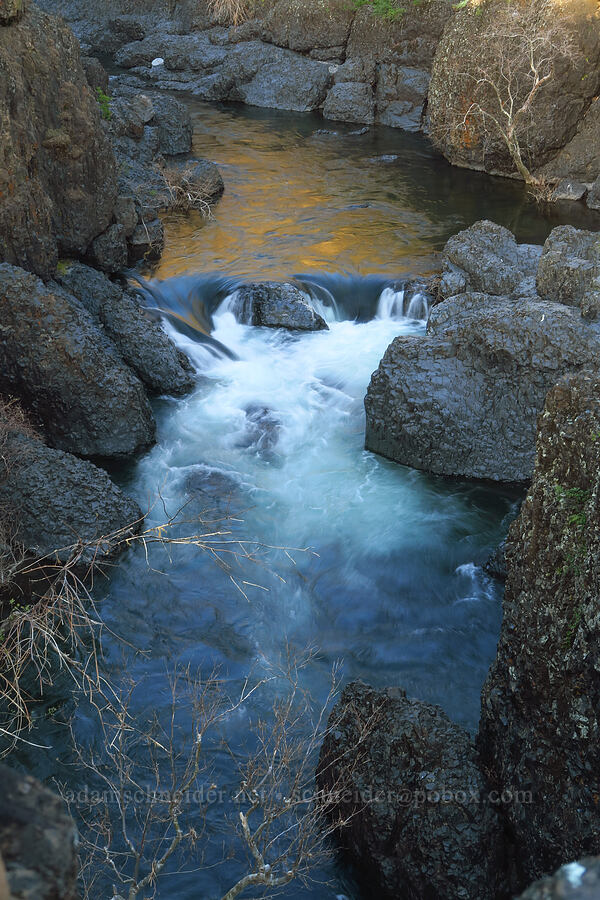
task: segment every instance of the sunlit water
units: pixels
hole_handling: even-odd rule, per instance
[[[167,712],[167,674],[177,663],[209,670],[217,664],[234,687],[256,663],[313,644],[321,655],[303,677],[318,700],[326,695],[330,667],[341,658],[344,681],[360,678],[376,686],[401,685],[412,695],[439,705],[470,730],[476,728],[480,689],[495,649],[501,614],[501,586],[485,575],[480,565],[502,537],[517,507],[517,495],[497,487],[433,478],[364,451],[364,396],[373,370],[396,334],[424,334],[426,306],[400,294],[397,280],[433,270],[436,254],[449,234],[485,215],[511,226],[522,240],[543,240],[552,225],[528,202],[520,186],[450,169],[420,139],[381,128],[364,135],[314,135],[323,123],[313,116],[295,117],[194,105],[197,152],[219,161],[228,189],[212,220],[170,218],[167,223],[168,249],[155,275],[153,303],[170,312],[165,326],[191,357],[201,375],[196,390],[186,398],[157,400],[158,442],[147,455],[114,475],[158,523],[185,506],[185,516],[220,522],[256,560],[233,561],[236,584],[206,555],[192,548],[174,548],[171,557],[159,550],[129,552],[99,592],[105,622],[127,643],[107,637],[105,668],[114,680],[126,672],[142,685],[133,698],[138,715]],[[289,278],[304,272],[298,283],[315,294],[330,330],[302,335],[256,328],[235,320],[228,300],[239,279]],[[158,897],[180,900],[219,896],[243,869],[240,859],[197,873],[191,863],[160,881]],[[49,718],[35,735],[51,749],[22,751],[22,762],[46,778],[57,775],[76,784],[65,727]],[[349,873],[332,860],[313,873],[325,886],[290,885],[283,893],[288,898],[360,897]],[[236,354],[236,360],[214,357],[181,322],[198,320],[198,300],[213,316],[213,336]],[[206,863],[216,863],[232,841],[220,808],[210,810]],[[251,713],[269,715],[268,696],[227,724],[233,752],[242,752]],[[226,787],[235,783],[231,756],[217,752],[215,777]],[[101,748],[101,735],[83,712],[76,721],[77,730]]]

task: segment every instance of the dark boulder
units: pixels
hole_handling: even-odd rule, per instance
[[[576,229],[571,226],[559,226],[552,231],[544,245],[537,273],[537,290],[541,296],[570,306],[579,307],[586,318],[595,319],[600,312],[600,234]]]
[[[515,118],[516,133],[528,168],[533,170],[549,162],[575,136],[578,126],[600,89],[600,33],[598,4],[593,0],[579,0],[539,22],[541,4],[506,5],[505,0],[490,0],[484,4],[464,4],[448,24],[436,49],[428,100],[432,134],[439,148],[453,164],[500,174],[515,174],[516,169],[500,129],[494,126],[493,116],[502,117],[493,85],[498,89],[506,110],[511,99],[517,110],[523,106],[524,113]],[[552,77],[535,91],[529,106],[525,105],[530,83],[526,40],[534,33],[540,49],[534,49],[534,61],[544,72],[543,55],[552,59]],[[579,175],[577,166],[561,175]],[[555,52],[562,42],[565,47],[564,54]],[[554,24],[564,25],[564,32],[558,31]],[[477,112],[480,108],[487,112],[485,117]],[[493,83],[486,87],[486,77]],[[546,34],[549,43],[542,43]]]
[[[60,284],[83,303],[90,313],[95,316],[102,325],[105,333],[116,348],[122,360],[134,371],[149,390],[155,393],[182,394],[190,390],[195,384],[192,365],[186,355],[175,346],[159,323],[149,317],[134,294],[122,290],[101,273],[75,262],[59,278]]]
[[[598,772],[600,768],[600,619],[598,613],[598,588],[600,573],[600,382],[597,374],[583,372],[563,378],[549,393],[538,426],[536,462],[531,487],[520,513],[510,529],[506,545],[507,575],[503,620],[497,654],[482,692],[481,718],[477,746],[494,790],[518,789],[523,801],[507,805],[503,811],[515,842],[523,885],[571,860],[600,853],[600,829],[598,825]]]
[[[152,93],[151,98],[154,114],[151,118],[152,124],[158,127],[159,145],[160,152],[165,155],[175,155],[189,153],[192,148],[192,138],[193,128],[188,108],[180,101],[173,97],[157,93]]]
[[[105,272],[114,273],[121,271],[127,265],[128,251],[125,227],[120,224],[113,224],[102,234],[95,238],[91,245],[89,255],[92,262],[100,269]]]
[[[488,220],[482,220],[455,235],[448,240],[442,255],[443,271],[439,289],[442,299],[469,291],[475,291],[498,296],[518,295],[523,296],[532,292],[539,261],[542,251],[538,245],[518,245],[514,236],[509,230]]]
[[[317,778],[319,791],[333,793],[332,819],[348,822],[338,834],[369,886],[369,896],[418,900],[493,900],[504,895],[505,861],[503,857],[503,835],[497,806],[490,797],[469,734],[451,722],[439,707],[408,699],[403,691],[393,687],[379,692],[359,682],[348,685],[330,716],[327,734],[322,747]]]
[[[484,563],[483,568],[486,573],[501,580],[505,580],[507,575],[506,562],[506,542],[502,541]]]
[[[431,0],[426,3],[407,5],[402,15],[395,20],[390,20],[384,17],[369,4],[362,6],[357,12],[354,18],[347,47],[347,57],[351,58],[358,57],[384,63],[390,62],[405,66],[414,66],[428,70],[431,66],[435,51],[445,27],[453,14],[452,5],[445,0]]]
[[[142,512],[136,502],[126,496],[110,479],[106,472],[90,462],[59,450],[48,447],[39,439],[16,434],[10,440],[7,450],[15,460],[0,482],[0,504],[5,515],[15,523],[15,536],[29,553],[37,557],[49,557],[65,564],[72,556],[72,546],[79,542],[91,545],[81,553],[80,562],[86,565],[114,554],[117,542],[115,533],[119,532],[119,540],[138,531],[143,520]]]
[[[59,254],[83,255],[93,239],[106,230],[111,220],[116,193],[116,168],[110,142],[102,127],[99,106],[82,67],[77,40],[62,19],[45,14],[33,3],[28,3],[20,20],[0,29],[0,91],[0,120],[3,126],[0,146],[0,260],[19,265],[44,277],[51,277]]]
[[[126,456],[146,447],[154,441],[155,423],[142,383],[122,361],[114,347],[92,316],[79,301],[58,286],[45,287],[39,279],[15,267],[0,264],[0,391],[23,400],[34,421],[42,424],[49,441],[53,446],[85,456]]]
[[[582,319],[579,310],[542,300],[503,298],[480,293],[466,293],[436,305],[430,315],[427,336],[402,336],[392,341],[371,380],[365,400],[366,416],[366,448],[404,464],[439,474],[511,482],[528,481],[533,471],[536,419],[548,391],[564,373],[596,365],[600,351],[600,333]]]
[[[310,331],[327,330],[328,326],[324,320],[313,308],[307,296],[293,284],[274,282],[261,283],[244,285],[235,292],[231,309],[239,320],[252,325]]]
[[[1,764],[0,771],[0,856],[4,861],[12,898],[29,898],[37,900],[78,900],[79,894],[77,886],[78,869],[77,854],[78,837],[74,821],[68,814],[62,801],[57,796],[35,779]]]
[[[351,5],[341,0],[332,0],[325,6],[317,0],[278,0],[266,14],[262,22],[262,35],[263,39],[279,46],[304,53],[321,48],[345,47],[350,33],[350,29],[355,13]]]
[[[81,60],[89,86],[96,92],[99,88],[105,95],[108,91],[109,78],[106,71],[98,59],[94,57],[86,56],[82,56]]]

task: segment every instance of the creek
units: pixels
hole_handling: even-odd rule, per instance
[[[168,313],[165,325],[201,373],[196,390],[186,398],[155,400],[159,439],[149,454],[112,474],[157,524],[180,509],[232,534],[240,551],[232,562],[238,587],[209,554],[192,547],[130,551],[97,589],[101,617],[120,639],[105,636],[105,672],[116,682],[126,674],[139,685],[132,698],[135,715],[168,715],[168,672],[178,665],[209,671],[217,665],[233,689],[257,663],[315,646],[320,656],[303,673],[303,684],[319,702],[326,696],[331,665],[341,659],[343,680],[361,679],[377,687],[398,685],[417,698],[436,703],[465,727],[476,730],[481,686],[494,655],[501,617],[502,585],[485,574],[481,564],[500,541],[517,509],[520,494],[507,488],[441,479],[401,466],[364,451],[364,397],[372,372],[395,335],[425,333],[425,308],[401,288],[409,279],[435,272],[436,257],[450,235],[484,217],[510,227],[520,241],[541,243],[555,224],[587,225],[586,210],[573,203],[544,216],[517,183],[451,168],[421,137],[379,127],[357,135],[357,127],[325,123],[318,117],[191,103],[195,127],[194,152],[218,162],[227,190],[212,219],[171,216],[166,219],[167,249],[151,279],[156,305]],[[235,320],[228,298],[241,280],[294,280],[313,296],[330,330],[300,334],[253,327]],[[215,807],[209,811],[204,870],[197,872],[193,861],[159,881],[158,896],[166,900],[219,897],[245,868],[241,858],[216,866],[231,838],[223,819],[230,811]],[[65,724],[51,716],[41,721],[34,740],[51,748],[21,750],[21,760],[35,775],[78,783]],[[215,782],[230,787],[247,738],[249,714],[269,717],[272,697],[265,696],[226,724],[232,755],[215,746]],[[334,858],[316,868],[314,885],[291,884],[281,895],[290,898],[361,897],[350,872]],[[215,357],[193,334],[199,308],[212,312],[214,337],[234,352],[236,359]],[[83,704],[75,719],[75,729],[102,752],[102,735]]]

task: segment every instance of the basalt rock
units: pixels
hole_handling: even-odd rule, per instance
[[[101,126],[100,109],[82,66],[77,40],[62,20],[44,13],[34,3],[25,3],[22,17],[0,30],[0,118],[2,133],[0,148],[0,260],[19,265],[44,277],[52,275],[59,254],[83,255],[91,242],[110,225],[116,193],[116,168],[110,143]]]
[[[138,504],[126,496],[110,479],[106,472],[90,462],[45,445],[41,440],[15,433],[7,443],[6,450],[14,460],[0,482],[0,502],[4,516],[14,523],[15,535],[27,552],[37,557],[45,557],[65,563],[73,556],[71,547],[80,542],[91,545],[81,552],[79,563],[85,566],[115,554],[117,542],[110,537],[121,531],[123,538],[139,530],[143,517]]]
[[[600,348],[600,334],[583,320],[579,310],[539,299],[496,297],[481,293],[461,294],[433,307],[426,336],[400,336],[391,343],[371,380],[366,397],[366,447],[403,464],[439,474],[511,482],[528,481],[533,471],[536,419],[549,389],[566,373],[597,365]]]
[[[538,245],[518,245],[514,236],[509,230],[488,220],[482,220],[455,235],[448,240],[442,255],[443,271],[439,290],[442,298],[451,297],[464,292],[475,291],[498,296],[523,296],[534,291],[537,268],[542,251]]]
[[[133,293],[123,290],[101,273],[83,265],[75,263],[59,276],[60,284],[83,303],[87,309],[101,324],[105,333],[117,350],[121,358],[137,375],[150,391],[157,393],[180,394],[190,390],[195,384],[192,365],[186,355],[175,346],[159,323],[149,317]]]
[[[5,765],[0,765],[0,780],[2,787],[0,794],[0,855],[4,861],[12,898],[31,898],[37,900],[78,900],[77,877],[77,830],[74,822],[57,796],[35,779],[14,770]]]
[[[414,900],[472,900],[492,900],[505,895],[502,824],[479,765],[469,734],[449,720],[441,708],[410,699],[398,688],[377,691],[359,682],[348,685],[330,716],[328,730],[321,752],[317,777],[319,791],[332,792],[333,801],[332,818],[349,823],[338,834],[369,887],[369,895],[390,898],[410,897]]]
[[[571,226],[559,226],[552,231],[544,245],[537,274],[537,288],[540,295],[547,298],[570,306],[579,307],[583,316],[588,319],[596,319],[600,314],[600,237],[597,233],[576,229]]]
[[[440,149],[453,164],[499,174],[515,174],[516,170],[500,130],[494,126],[489,113],[500,115],[493,87],[481,87],[483,73],[497,85],[508,103],[508,90],[504,88],[503,76],[511,77],[515,45],[511,34],[519,32],[513,21],[523,15],[528,16],[535,5],[529,4],[508,8],[504,0],[490,0],[482,5],[465,4],[455,15],[446,28],[435,52],[428,104],[432,133]],[[572,39],[565,52],[553,59],[553,77],[534,94],[530,115],[520,115],[516,133],[530,171],[549,163],[574,137],[600,88],[600,15],[596,0],[576,0],[560,11],[560,18],[565,24],[565,40]],[[528,74],[528,62],[524,56],[523,71],[516,73],[509,85],[518,108],[524,102],[528,92],[521,87]],[[594,153],[595,163],[581,161],[560,176],[580,177],[580,168],[595,168],[594,177],[600,169],[598,143],[589,146],[588,155]],[[562,34],[548,32],[548,24],[538,25],[529,18],[523,28],[551,34],[553,48],[563,40]],[[498,51],[502,52],[509,61],[502,72]],[[478,106],[489,114],[484,118],[477,113]],[[537,51],[536,60],[542,57],[544,51]],[[554,48],[546,53],[554,55]]]
[[[273,282],[243,285],[235,292],[232,308],[238,319],[252,325],[310,331],[327,330],[328,326],[322,317],[313,309],[307,296],[292,284]]]
[[[94,318],[77,299],[57,285],[47,287],[37,278],[18,268],[5,264],[0,266],[0,392],[20,398],[36,423],[41,424],[50,443],[55,447],[85,456],[125,457],[149,445],[154,441],[155,423],[142,383],[125,364]]]
[[[374,122],[375,116],[375,100],[371,86],[367,84],[347,81],[335,84],[328,93],[323,108],[323,115],[326,119],[355,122],[370,124]]]
[[[496,657],[482,692],[481,718],[477,745],[494,789],[516,788],[531,799],[506,806],[503,811],[514,839],[524,884],[569,861],[600,852],[597,775],[600,765],[600,617],[598,611],[598,586],[600,578],[600,381],[598,374],[583,372],[563,378],[549,393],[539,421],[536,460],[531,487],[517,519],[511,526],[506,545],[507,577],[502,628]],[[525,896],[572,896],[560,893],[557,885],[569,886],[562,873],[550,894],[536,892]]]

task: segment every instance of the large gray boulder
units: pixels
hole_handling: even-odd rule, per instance
[[[340,831],[340,839],[371,885],[370,895],[389,898],[409,897],[418,900],[491,900],[504,895],[506,864],[503,858],[503,836],[497,805],[491,799],[468,733],[450,721],[440,708],[408,698],[399,688],[377,691],[359,682],[347,685],[330,718],[321,753],[317,778],[319,790],[331,794],[333,819],[348,822]]]
[[[517,295],[523,296],[534,291],[537,268],[542,249],[534,245],[518,245],[514,236],[509,230],[488,220],[481,220],[447,240],[442,256],[443,270],[440,286],[440,295],[444,299],[469,290],[499,296]]]
[[[600,857],[588,857],[578,861],[566,863],[553,875],[545,877],[535,882],[517,900],[596,900],[600,895]]]
[[[21,18],[0,29],[0,106],[2,133],[0,146],[0,260],[19,265],[44,277],[52,275],[59,254],[83,254],[94,238],[105,230],[110,223],[117,191],[115,162],[109,140],[102,127],[99,105],[87,81],[81,62],[78,42],[62,19],[45,14],[33,3],[27,2]]]
[[[125,364],[92,315],[75,298],[59,287],[46,287],[38,278],[4,263],[0,268],[0,392],[20,398],[36,423],[41,424],[49,441],[53,446],[85,456],[119,457],[129,455],[150,445],[154,441],[155,423],[142,383]]]
[[[509,831],[514,837],[522,884],[555,870],[561,864],[590,855],[600,855],[600,830],[598,826],[598,772],[600,768],[600,618],[598,614],[598,585],[600,581],[600,377],[592,372],[566,376],[549,393],[539,423],[535,469],[531,486],[520,513],[510,529],[506,545],[507,579],[498,652],[482,692],[481,718],[477,746],[494,790],[519,789],[522,800],[503,807]],[[549,896],[572,896],[558,893]]]
[[[544,245],[537,273],[537,290],[541,296],[570,306],[579,307],[583,316],[589,319],[597,319],[600,315],[600,234],[576,229],[571,226],[559,226],[552,231]]]
[[[528,298],[519,299],[495,297],[480,293],[466,293],[439,304],[432,310],[426,337],[405,336],[394,339],[371,380],[366,397],[366,448],[404,464],[439,474],[511,482],[527,481],[533,473],[536,419],[549,389],[566,373],[597,365],[600,351],[600,334],[583,320],[578,310],[560,304]]]
[[[175,346],[159,323],[149,317],[133,293],[125,292],[101,273],[82,264],[74,263],[56,277],[60,284],[81,302],[103,327],[105,333],[117,349],[122,359],[137,375],[150,391],[157,393],[181,394],[191,389],[195,383],[192,366],[186,355]]]
[[[0,856],[4,861],[12,898],[29,898],[37,900],[77,900],[78,857],[77,853],[78,839],[76,826],[60,798],[35,779],[2,764],[0,768],[0,780],[2,787],[0,794]]]
[[[79,563],[85,565],[112,555],[124,546],[116,547],[119,541],[139,530],[144,517],[137,503],[125,495],[110,479],[106,472],[90,462],[45,445],[41,440],[14,432],[9,438],[4,448],[13,461],[0,479],[0,502],[3,512],[15,525],[15,536],[29,553],[36,557],[49,557],[65,564],[73,555],[71,547],[79,542],[91,545],[80,553]]]
[[[259,69],[249,82],[238,86],[236,93],[243,102],[253,106],[299,111],[310,111],[318,108],[323,104],[327,91],[333,79],[327,63],[308,59],[286,50],[279,50],[276,55],[269,54],[270,58]]]
[[[289,283],[267,282],[266,283],[248,284],[238,288],[234,294],[231,307],[238,320],[253,325],[294,330],[315,331],[328,329],[326,322],[312,307],[307,296],[295,286]]]

